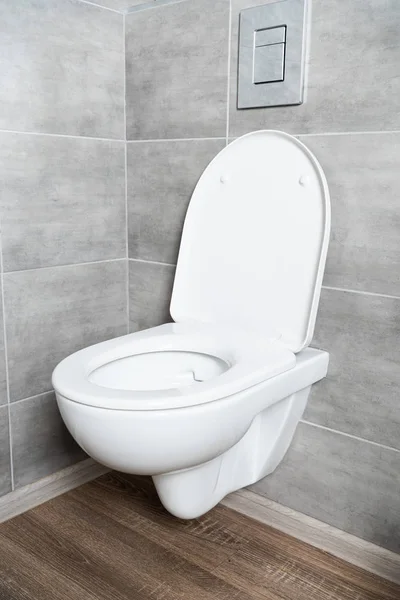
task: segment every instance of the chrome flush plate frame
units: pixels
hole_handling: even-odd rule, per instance
[[[237,109],[244,109],[303,104],[308,34],[308,26],[311,0],[282,0],[264,5],[246,9],[240,12],[239,39],[238,90]],[[282,62],[283,68],[283,80],[260,81],[259,77],[255,78],[255,72],[261,71],[266,73],[266,80],[268,72],[280,72]],[[285,27],[286,36],[279,49],[273,38],[273,30]],[[271,33],[271,41],[262,46],[257,46],[260,32]],[[258,64],[263,60],[279,61],[276,65],[272,63]]]

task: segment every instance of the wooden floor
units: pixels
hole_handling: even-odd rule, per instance
[[[201,519],[190,521],[181,521],[172,517],[161,507],[150,480],[112,474],[85,485],[0,525],[0,600],[9,600],[236,600],[262,599],[278,600],[400,600],[400,588],[328,554],[220,505]]]

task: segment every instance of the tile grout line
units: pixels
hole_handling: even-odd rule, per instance
[[[116,138],[108,138],[89,136],[83,136],[55,133],[40,132],[26,131],[10,130],[6,129],[0,129],[0,134],[3,133],[26,135],[40,136],[61,138],[70,139],[88,140],[95,141],[111,142],[124,143],[125,140]]]
[[[221,137],[220,135],[216,137],[190,138],[175,138],[153,139],[127,140],[127,144],[144,143],[155,143],[162,142],[160,143],[175,142],[201,141],[206,141],[225,140],[226,138],[225,136]]]
[[[60,265],[54,265],[39,267],[35,267],[28,269],[13,270],[5,272],[4,273],[5,276],[35,271],[39,271],[47,269],[56,269],[63,268],[84,266],[98,264],[122,261],[126,260],[125,256],[120,258],[99,260],[97,261],[90,261],[79,263],[68,263]]]
[[[306,34],[303,42],[305,46],[304,59],[304,67],[302,89],[303,87],[303,103],[307,103],[309,94],[310,68],[310,59],[312,50],[311,46],[312,42],[312,37],[311,33],[313,28],[312,25],[312,12],[313,6],[312,0],[306,4],[306,23],[305,21]]]
[[[10,402],[10,406],[12,406],[23,402],[32,400],[46,395],[50,393],[55,393],[53,387],[52,389],[29,396],[24,398],[20,398],[17,400]]]
[[[362,295],[373,296],[382,298],[386,298],[400,300],[400,296],[394,296],[390,295],[364,291],[350,289],[329,287],[330,286],[322,286],[322,289],[351,293]],[[157,265],[176,267],[176,263],[167,263],[159,261],[153,260],[134,258],[130,257],[129,260],[143,263],[154,264],[159,264]]]
[[[128,140],[116,138],[109,138],[90,136],[43,132],[25,131],[4,129],[0,129],[0,134],[5,133],[21,135],[28,135],[72,139],[98,141],[106,142],[127,143],[144,143],[169,142],[194,141],[226,140],[226,136],[187,138],[172,138],[150,139],[146,139]],[[337,132],[294,133],[290,134],[296,137],[312,137],[358,135],[374,135],[399,134],[400,130],[389,130],[387,131],[359,131]],[[231,139],[236,139],[241,136],[233,135]],[[117,14],[124,16],[121,12]]]
[[[129,7],[126,9],[125,14],[132,14],[145,11],[151,9],[156,9],[161,7],[184,2],[189,0],[157,0],[149,1],[143,0],[142,3],[135,6]]]
[[[355,290],[351,289],[343,288],[328,286],[323,285],[322,288],[328,290],[348,293],[352,293],[360,295],[370,296],[384,298],[400,300],[400,296],[393,295],[366,291],[362,290]]]
[[[228,54],[227,77],[227,104],[226,127],[226,146],[229,142],[229,133],[230,111],[230,87],[231,81],[230,77],[231,63],[231,55],[232,33],[232,0],[229,0],[229,6],[228,29]]]
[[[12,429],[11,418],[10,386],[8,362],[8,346],[7,342],[6,319],[4,283],[3,256],[3,238],[1,235],[0,240],[0,252],[1,292],[1,296],[3,319],[4,357],[5,365],[6,385],[6,389],[8,413],[9,454],[10,458],[10,475],[11,491],[15,490],[14,473]]]
[[[127,91],[126,83],[127,79],[126,72],[126,15],[123,16],[123,43],[124,65],[124,124],[125,144],[124,148],[125,152],[125,214],[126,258],[126,308],[127,334],[129,334],[130,324],[130,289],[129,282],[130,284],[129,261],[129,241],[128,234],[129,236],[128,217],[128,171],[127,148],[127,96],[126,89]]]
[[[158,261],[154,261],[136,258],[129,258],[129,261],[131,261],[148,264],[154,264],[163,266],[174,267],[174,268],[178,265],[171,263],[167,263]]]
[[[360,442],[372,445],[377,447],[395,452],[400,454],[400,449],[389,446],[351,434],[334,429],[315,423],[302,419],[301,418],[300,422],[307,425],[337,434],[346,437],[356,440]]]
[[[111,8],[92,2],[89,0],[75,0],[82,3],[99,8],[105,10],[113,12],[118,14],[122,15],[125,14],[121,12]]]
[[[293,133],[293,135],[297,137],[328,136],[335,136],[358,135],[379,135],[392,134],[396,134],[400,133],[400,130],[373,130],[369,131],[354,131],[332,132],[326,132],[304,133]]]
[[[358,131],[336,132],[322,132],[308,133],[290,132],[286,132],[297,138],[310,137],[317,137],[340,136],[344,136],[367,135],[372,135],[399,134],[400,130],[395,130],[379,131],[373,130],[375,131]],[[231,137],[232,141],[238,139],[241,135],[232,135]]]
[[[123,84],[124,106],[124,141],[126,147],[127,137],[127,124],[126,101],[126,45],[126,15],[123,15]]]

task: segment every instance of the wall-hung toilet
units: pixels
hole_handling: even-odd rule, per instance
[[[78,352],[63,360],[53,372],[53,384],[61,414],[72,436],[91,457],[113,469],[129,473],[151,475],[164,506],[177,517],[194,519],[218,503],[226,494],[253,483],[271,473],[281,461],[290,444],[305,407],[312,384],[326,376],[329,355],[325,352],[308,348],[313,334],[329,238],[330,222],[329,194],[323,171],[312,153],[294,137],[277,131],[261,131],[244,136],[226,147],[208,166],[195,189],[185,221],[171,304],[172,323],[101,343]]]

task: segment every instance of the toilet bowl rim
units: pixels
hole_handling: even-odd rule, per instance
[[[294,354],[275,340],[266,340],[239,330],[232,331],[196,324],[170,323],[110,340],[79,351],[63,360],[54,370],[52,381],[56,393],[69,400],[82,404],[104,409],[141,411],[173,409],[194,406],[217,400],[241,391],[294,367],[296,360]],[[228,364],[229,368],[223,373],[207,381],[175,389],[143,391],[108,388],[89,381],[89,377],[92,372],[102,366],[129,356],[157,353],[164,351],[195,352],[218,358]]]

